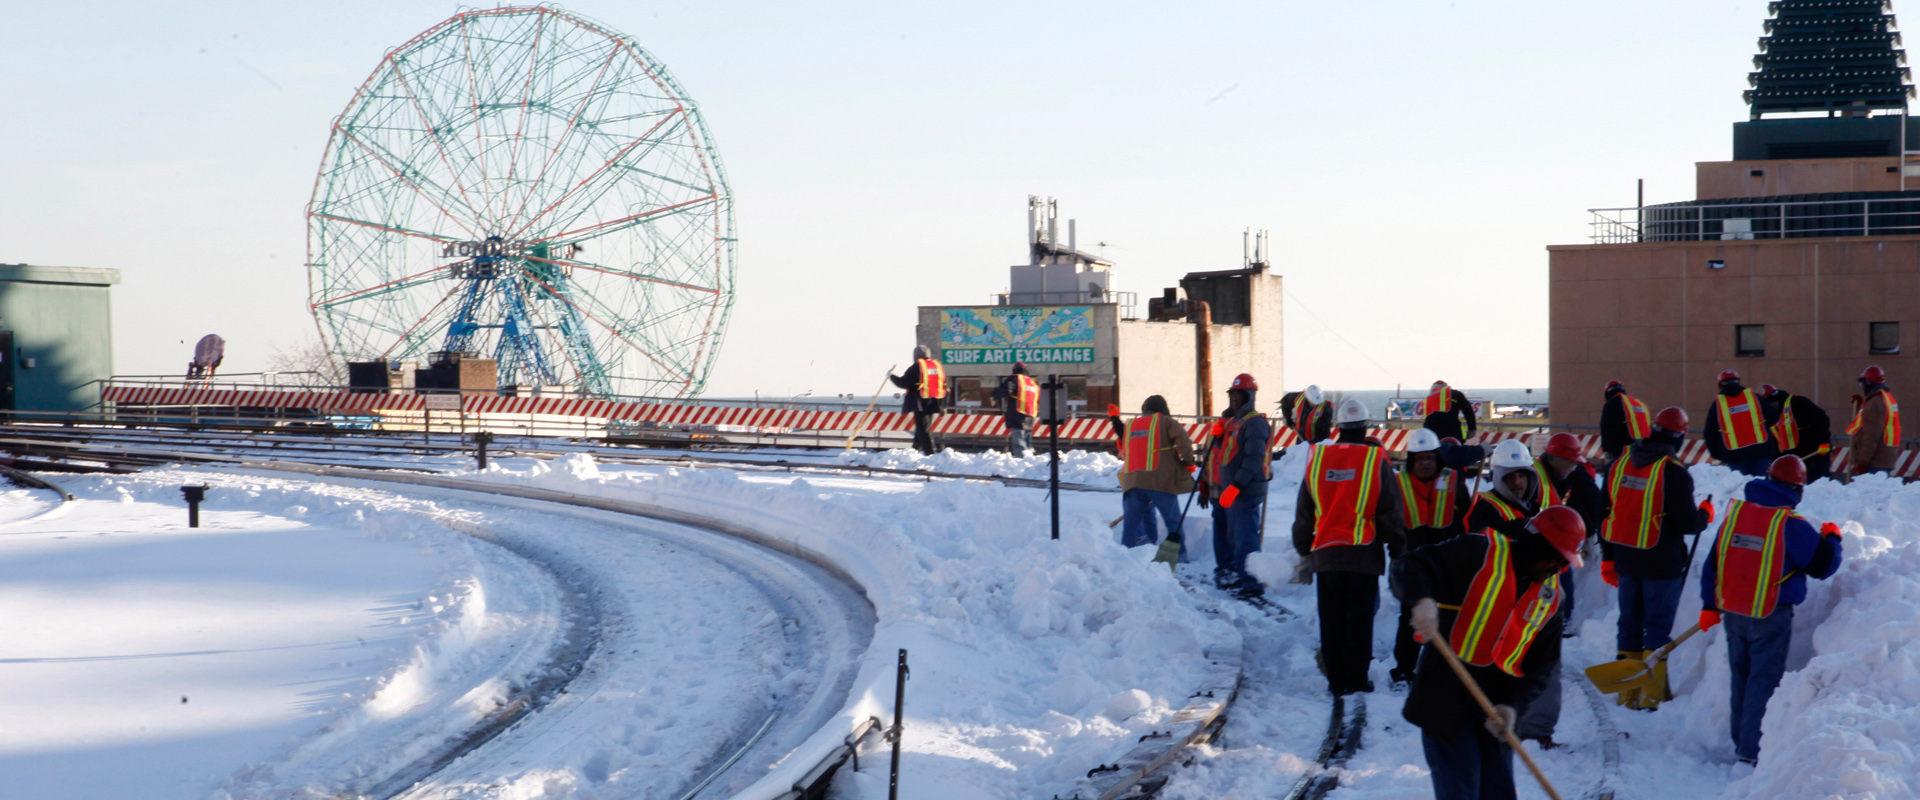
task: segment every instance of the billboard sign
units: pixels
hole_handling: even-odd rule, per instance
[[[940,359],[948,365],[1011,364],[1024,362],[1031,366],[1047,364],[1093,364],[1095,336],[1093,306],[991,306],[985,307],[941,309],[940,314]]]

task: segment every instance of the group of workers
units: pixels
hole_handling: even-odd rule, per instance
[[[1512,752],[1502,740],[1510,734],[1551,749],[1560,706],[1560,641],[1573,609],[1573,571],[1597,542],[1600,578],[1616,592],[1619,614],[1615,641],[1621,659],[1649,659],[1668,644],[1693,558],[1685,537],[1700,537],[1716,518],[1712,498],[1695,504],[1693,480],[1680,456],[1690,421],[1681,407],[1652,411],[1616,380],[1605,387],[1599,465],[1588,462],[1573,434],[1553,434],[1539,458],[1516,438],[1491,448],[1465,443],[1478,433],[1472,406],[1464,394],[1437,380],[1420,406],[1423,426],[1407,436],[1405,464],[1397,468],[1379,439],[1369,436],[1371,412],[1356,398],[1334,404],[1316,385],[1281,398],[1280,419],[1310,451],[1296,501],[1291,540],[1300,558],[1295,580],[1316,584],[1322,669],[1335,696],[1371,691],[1373,626],[1383,574],[1401,605],[1390,678],[1409,692],[1402,715],[1419,728],[1437,799],[1513,798]],[[1901,447],[1899,408],[1878,366],[1859,375],[1847,464],[1834,465],[1829,416],[1812,399],[1766,384],[1755,393],[1731,370],[1722,373],[1702,437],[1711,457],[1751,477],[1740,499],[1731,499],[1699,578],[1702,631],[1725,622],[1731,678],[1730,731],[1737,759],[1756,762],[1764,708],[1784,674],[1794,606],[1806,597],[1805,579],[1834,575],[1842,561],[1841,530],[1830,521],[1818,529],[1795,512],[1805,486],[1837,468],[1853,475],[1890,471]],[[1155,543],[1153,516],[1160,516],[1170,541],[1181,535],[1183,493],[1212,512],[1215,585],[1249,597],[1265,588],[1247,569],[1248,556],[1262,548],[1265,508],[1275,455],[1276,433],[1257,405],[1258,381],[1244,372],[1227,389],[1228,405],[1198,449],[1160,396],[1149,397],[1131,421],[1107,408],[1122,458],[1123,542],[1130,547]],[[1026,454],[1041,388],[1020,364],[997,388],[1015,455]],[[908,389],[906,410],[915,415],[916,446],[933,447],[922,414],[938,413],[942,368],[921,349],[913,369],[893,381]],[[1651,683],[1619,694],[1620,704],[1649,712],[1671,697],[1663,660],[1654,659]],[[1443,641],[1496,711],[1488,718],[1435,646]]]

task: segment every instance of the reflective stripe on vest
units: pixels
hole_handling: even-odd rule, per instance
[[[920,369],[920,382],[917,388],[920,397],[924,399],[939,399],[944,398],[946,391],[946,382],[943,365],[938,361],[930,359],[918,359],[917,363]]]
[[[1651,435],[1651,414],[1645,403],[1629,395],[1622,394],[1621,399],[1630,438],[1637,441]]]
[[[1796,421],[1791,408],[1792,397],[1791,395],[1782,403],[1780,416],[1777,422],[1772,426],[1771,431],[1782,453],[1789,453],[1798,447],[1799,441],[1799,434]]]
[[[1430,508],[1422,508],[1412,485],[1415,480],[1408,471],[1397,472],[1402,501],[1403,521],[1408,529],[1421,528],[1444,528],[1453,524],[1455,512],[1454,503],[1452,499],[1455,490],[1453,470],[1443,470],[1432,484]]]
[[[1383,449],[1363,444],[1325,444],[1313,446],[1307,470],[1308,489],[1316,507],[1315,535],[1311,549],[1316,551],[1334,545],[1368,545],[1373,543],[1376,525],[1374,517],[1380,493],[1384,488],[1377,481],[1385,454]]]
[[[1128,423],[1124,454],[1123,473],[1154,470],[1158,464],[1161,414],[1140,415]]]
[[[1715,406],[1724,446],[1731,451],[1765,443],[1769,438],[1760,404],[1751,389],[1743,389],[1738,397],[1730,397],[1723,394],[1716,397]]]
[[[1031,417],[1038,417],[1040,397],[1040,388],[1038,382],[1030,376],[1015,374],[1015,380],[1017,392],[1016,405],[1018,413]]]
[[[1444,385],[1433,391],[1422,401],[1420,412],[1423,416],[1438,413],[1444,413],[1452,410],[1452,391],[1450,387]]]
[[[1669,459],[1663,456],[1644,468],[1635,467],[1630,446],[1613,465],[1607,480],[1611,512],[1602,527],[1601,538],[1609,543],[1640,549],[1649,549],[1658,542],[1664,510],[1664,469]]]
[[[1547,468],[1542,460],[1536,458],[1534,465],[1538,487],[1538,493],[1537,506],[1543,510],[1550,506],[1562,504],[1562,499],[1552,485]]]
[[[1525,518],[1525,514],[1520,510],[1514,507],[1501,498],[1494,491],[1483,491],[1476,494],[1475,502],[1488,501],[1495,509],[1502,519],[1508,521]]]
[[[1521,603],[1510,556],[1510,545],[1505,537],[1492,531],[1478,533],[1489,541],[1486,557],[1470,585],[1449,635],[1449,640],[1462,660],[1477,666],[1497,665],[1502,671],[1517,677],[1521,675],[1519,666],[1534,638],[1551,620],[1561,600],[1557,576],[1551,576]]]
[[[1786,549],[1783,530],[1787,520],[1795,516],[1792,509],[1773,507],[1732,500],[1715,544],[1716,605],[1724,612],[1756,618],[1766,617],[1774,611],[1779,597],[1779,588],[1786,574]]]
[[[1883,389],[1876,393],[1884,396],[1887,406],[1887,421],[1881,437],[1883,445],[1898,446],[1901,442],[1901,426],[1897,401],[1890,391]],[[1857,434],[1863,425],[1864,407],[1871,402],[1871,396],[1855,410],[1853,419],[1847,428],[1846,433],[1851,436]]]
[[[1328,404],[1314,405],[1307,402],[1302,398],[1296,409],[1296,430],[1302,439],[1311,441],[1314,434],[1314,428],[1322,414],[1326,412]]]
[[[1232,462],[1239,452],[1241,446],[1239,433],[1245,422],[1257,416],[1264,419],[1264,415],[1251,410],[1242,416],[1224,421],[1220,435],[1211,446],[1206,473],[1208,482],[1218,491],[1229,484],[1225,479],[1225,465]],[[1262,462],[1263,480],[1272,479],[1271,456],[1271,447],[1263,447],[1261,456]]]

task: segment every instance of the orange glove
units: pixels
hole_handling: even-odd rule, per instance
[[[1708,523],[1712,523],[1715,515],[1711,497],[1700,504],[1700,509],[1705,513]]]
[[[1608,586],[1618,588],[1619,585],[1617,573],[1613,561],[1606,560],[1601,562],[1601,575],[1603,580]]]
[[[1188,465],[1187,467],[1190,477],[1197,476],[1198,470],[1198,465]]]
[[[1700,613],[1698,627],[1703,632],[1709,630],[1721,622],[1722,613],[1717,610],[1703,609]]]
[[[1823,535],[1838,538],[1842,537],[1842,529],[1835,523],[1831,522],[1827,522],[1822,524],[1819,532]]]
[[[1209,430],[1211,436],[1217,439],[1224,434],[1224,421],[1216,420],[1211,426]]]
[[[1239,493],[1238,487],[1230,485],[1222,493],[1218,501],[1221,507],[1226,508],[1231,508]]]
[[[1107,414],[1111,417],[1119,417],[1121,412],[1117,404],[1110,403],[1107,407]]]

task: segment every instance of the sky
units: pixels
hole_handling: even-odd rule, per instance
[[[1547,385],[1547,245],[1586,242],[1591,208],[1631,206],[1643,177],[1649,204],[1692,198],[1694,161],[1727,160],[1767,3],[1621,0],[1603,3],[1479,2],[889,3],[577,2],[562,6],[639,39],[699,104],[729,173],[739,238],[736,305],[707,393],[721,396],[868,393],[912,348],[916,306],[978,304],[1007,287],[1007,266],[1025,260],[1026,196],[1055,196],[1085,248],[1105,241],[1117,289],[1152,296],[1187,272],[1240,267],[1243,228],[1273,230],[1273,261],[1287,286],[1285,388],[1391,389],[1444,379],[1462,388]],[[252,371],[318,337],[307,304],[305,209],[332,122],[387,51],[467,6],[415,0],[0,3],[10,31],[0,70],[0,262],[119,268],[124,276],[113,297],[117,373],[180,373],[205,332],[228,339],[226,372]]]

